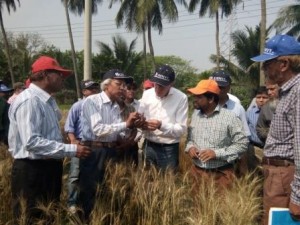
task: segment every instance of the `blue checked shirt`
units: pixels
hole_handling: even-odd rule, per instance
[[[298,205],[300,205],[300,73],[297,76],[291,79],[287,82],[280,88],[279,95],[279,102],[272,120],[268,136],[266,142],[264,150],[264,155],[268,157],[272,157],[277,156],[284,158],[293,159],[295,160],[296,170],[294,177],[294,180],[291,185],[292,189],[291,200]]]
[[[263,145],[263,143],[259,138],[257,135],[256,128],[257,123],[260,111],[260,109],[255,105],[252,106],[252,107],[247,110],[246,114],[247,118],[247,122],[251,133],[250,140],[255,143],[259,145]]]
[[[116,102],[112,102],[104,91],[99,94],[92,95],[86,98],[82,106],[82,141],[94,141],[111,142],[116,141],[120,132],[126,129],[126,122],[122,122],[120,115],[120,108]]]
[[[219,106],[218,105],[212,115],[207,116],[204,114],[202,114],[200,110],[195,110],[192,116],[190,125],[188,129],[188,140],[187,145],[185,151],[188,152],[189,148],[194,147],[198,148],[199,150],[210,149],[214,151],[216,155],[216,159],[210,160],[204,163],[199,159],[193,159],[193,163],[197,166],[201,168],[211,169],[220,167],[234,162],[241,154],[247,150],[248,143],[248,139],[245,134],[244,128],[240,119],[232,112]]]
[[[9,132],[9,151],[14,159],[22,159],[26,158],[33,159],[62,158],[66,156],[74,157],[77,149],[76,145],[62,143],[63,141],[59,124],[59,121],[61,117],[58,107],[54,99],[46,92],[34,84],[32,83],[29,88],[20,93],[19,95],[10,107],[9,112],[10,125]]]

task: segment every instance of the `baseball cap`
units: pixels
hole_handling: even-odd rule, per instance
[[[121,70],[117,69],[113,69],[108,71],[104,74],[103,79],[103,80],[110,79],[121,79],[126,81],[124,82],[133,82],[133,78],[124,74]]]
[[[214,80],[209,79],[207,80],[202,80],[198,83],[196,87],[192,88],[186,90],[192,94],[197,95],[205,94],[203,93],[210,92],[219,95],[220,91],[220,90],[216,81]]]
[[[229,74],[223,70],[218,70],[220,71],[216,71],[210,75],[209,79],[214,80],[217,82],[218,86],[224,87],[230,85],[231,83],[231,79]]]
[[[150,81],[158,84],[163,86],[167,86],[171,84],[175,79],[175,73],[173,69],[169,66],[167,65],[163,65],[159,67],[158,67],[155,72],[153,76],[150,79]]]
[[[276,58],[280,56],[293,55],[300,55],[300,44],[294,37],[287,35],[275,35],[275,36],[268,40],[265,45],[264,53],[255,57],[251,58],[252,61],[261,62],[269,60]]]
[[[72,72],[71,70],[65,69],[61,67],[57,61],[53,58],[46,56],[41,56],[33,63],[31,67],[32,73],[41,72],[39,71],[48,70],[55,70],[61,72],[65,77],[70,75]]]
[[[6,86],[5,84],[1,83],[0,84],[0,92],[9,92],[13,90],[13,89]]]
[[[144,81],[143,85],[143,89],[149,89],[153,87],[154,87],[154,83],[152,82],[148,79]]]
[[[96,82],[91,80],[84,80],[86,81],[81,81],[80,85],[81,89],[86,89],[95,88],[99,88],[99,83]]]

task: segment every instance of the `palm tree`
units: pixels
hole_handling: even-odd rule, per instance
[[[61,0],[64,5],[65,9],[66,16],[68,29],[69,37],[70,40],[72,57],[73,67],[75,78],[77,96],[78,100],[81,97],[79,83],[77,69],[77,64],[75,48],[73,38],[71,24],[69,14],[69,10],[74,13],[80,15],[83,13],[85,4],[84,5],[84,0]],[[97,3],[101,3],[103,1],[101,0],[93,0],[92,3],[92,13],[95,14],[97,13]]]
[[[117,35],[112,38],[113,44],[113,48],[106,44],[98,41],[97,44],[100,50],[100,55],[101,57],[107,59],[105,60],[108,64],[102,68],[103,72],[107,70],[112,68],[116,68],[121,70],[127,74],[133,76],[135,73],[136,69],[136,65],[138,65],[142,58],[142,53],[136,53],[134,50],[136,46],[136,39],[135,39],[128,45],[125,39],[118,35]]]
[[[153,69],[155,68],[154,51],[152,40],[152,28],[158,30],[159,34],[162,34],[163,28],[162,21],[165,17],[169,22],[173,22],[177,21],[178,17],[178,12],[176,4],[174,0],[123,0],[116,18],[117,26],[121,26],[125,20],[126,29],[130,31],[134,30],[138,32],[143,32],[143,41],[145,42],[146,38],[145,34],[146,28],[148,35],[148,43],[152,61],[152,65]],[[175,0],[180,4],[186,5],[185,0]],[[114,2],[121,1],[119,0],[111,0],[111,4]],[[144,56],[146,55],[145,51],[146,51],[144,43]]]
[[[220,64],[224,66],[226,70],[230,71],[235,80],[242,82],[245,82],[254,88],[258,87],[259,83],[259,74],[260,68],[258,63],[254,63],[249,59],[256,55],[260,54],[260,33],[261,31],[260,26],[256,26],[253,30],[251,27],[246,26],[244,30],[238,30],[232,33],[231,36],[233,47],[231,52],[235,59],[237,64],[230,62],[221,56],[220,59]],[[217,56],[213,55],[210,59],[215,63],[217,59]],[[266,34],[270,33],[271,26],[266,30]]]
[[[216,63],[217,65],[217,69],[219,69],[220,65],[220,59],[219,61],[221,54],[220,54],[219,33],[219,12],[221,12],[221,18],[223,18],[223,16],[228,17],[232,12],[232,11],[236,5],[240,3],[243,0],[195,0],[191,0],[189,4],[188,10],[191,12],[194,12],[198,4],[200,5],[199,12],[199,17],[203,17],[208,13],[209,17],[211,18],[215,17],[216,21],[216,32],[215,36],[216,42],[216,51],[217,59]]]
[[[277,32],[282,32],[287,29],[288,29],[287,34],[292,36],[296,36],[300,42],[300,0],[297,0],[298,3],[296,4],[284,7],[279,11],[278,16],[278,17],[272,25],[276,28]]]
[[[4,3],[9,13],[12,8],[14,12],[16,9],[16,4],[15,0],[1,0],[0,3],[0,23],[2,35],[3,35],[4,43],[6,51],[6,55],[8,62],[9,70],[11,78],[11,80],[12,86],[15,82],[15,78],[14,77],[12,60],[11,58],[9,45],[8,42],[4,26],[2,12]],[[16,1],[18,2],[20,6],[20,4],[19,0]]]

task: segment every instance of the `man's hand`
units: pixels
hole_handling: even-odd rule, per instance
[[[200,150],[202,151],[198,152],[198,157],[202,162],[206,162],[212,159],[215,159],[216,157],[216,155],[214,151],[210,149],[206,149],[204,150]]]
[[[128,128],[132,128],[136,125],[134,124],[139,124],[139,121],[140,123],[142,119],[142,115],[137,112],[134,112],[130,113],[126,121],[126,127]]]
[[[289,206],[290,213],[293,219],[299,221],[300,221],[300,206],[295,204],[290,201]]]
[[[142,127],[146,130],[155,131],[153,130],[160,129],[162,122],[158,120],[154,119],[149,119],[151,120],[147,120],[144,127]]]
[[[199,151],[196,147],[192,146],[194,147],[189,148],[188,153],[191,158],[198,158],[198,151]]]
[[[76,157],[79,158],[84,158],[88,157],[91,153],[91,148],[83,145],[77,144],[77,148]]]

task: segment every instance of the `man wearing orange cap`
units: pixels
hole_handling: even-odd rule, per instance
[[[81,158],[87,157],[90,153],[90,148],[76,144],[64,144],[60,129],[59,122],[61,115],[55,100],[51,94],[61,90],[64,78],[70,75],[72,72],[61,67],[55,59],[45,56],[41,56],[32,65],[32,73],[30,76],[31,84],[27,89],[20,93],[10,107],[9,112],[10,125],[8,143],[9,141],[9,151],[14,159],[12,170],[11,184],[14,224],[18,224],[21,214],[21,206],[20,197],[26,201],[26,224],[34,224],[34,221],[42,218],[48,220],[51,225],[49,218],[37,207],[39,202],[48,203],[58,203],[60,199],[62,180],[62,158],[75,156]]]
[[[195,108],[188,131],[188,140],[185,152],[189,154],[193,161],[192,174],[195,178],[197,182],[198,178],[204,179],[208,179],[213,177],[218,187],[227,187],[231,185],[234,178],[234,162],[241,154],[247,150],[248,140],[245,134],[241,121],[230,111],[219,106],[219,98],[220,90],[215,80],[201,80],[196,87],[188,89],[188,92],[192,94],[194,98],[194,108]]]

